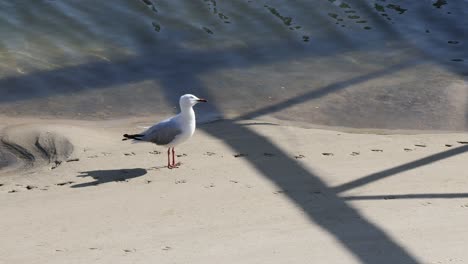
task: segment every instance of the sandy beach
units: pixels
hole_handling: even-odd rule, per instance
[[[118,0],[112,1],[0,1],[0,264],[113,264],[117,263],[156,264],[441,264],[468,263],[468,51],[467,0],[399,1],[249,1]],[[122,136],[141,139],[152,137],[134,134],[187,108],[178,103],[183,94],[192,94],[209,102],[193,107],[199,124],[193,137],[175,149],[180,168],[167,169],[167,149],[150,144],[122,141]],[[166,143],[181,131],[175,142],[192,132],[195,117],[188,111],[181,122],[166,122],[157,141]]]
[[[468,135],[464,133],[370,133],[304,128],[272,121],[252,120],[233,121],[225,120],[199,126],[193,138],[176,149],[181,166],[171,170],[166,168],[166,149],[149,144],[134,144],[120,141],[123,132],[136,132],[154,120],[144,118],[107,121],[36,120],[3,117],[2,144],[3,153],[15,153],[17,160],[10,166],[3,168],[0,180],[0,235],[0,263],[309,263],[466,263],[468,259],[466,248],[468,229],[466,222],[468,215],[467,171],[462,169],[468,156]]]

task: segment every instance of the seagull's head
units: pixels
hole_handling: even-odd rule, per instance
[[[198,98],[198,97],[191,94],[186,94],[182,96],[181,95],[179,103],[181,107],[191,107],[201,102],[207,102],[207,100],[206,99]]]

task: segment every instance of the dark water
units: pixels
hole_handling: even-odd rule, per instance
[[[222,116],[247,118],[268,115],[283,119],[308,122],[312,124],[356,127],[467,130],[468,90],[466,80],[468,73],[468,0],[411,1],[381,0],[370,1],[308,0],[295,1],[135,0],[92,1],[82,0],[0,0],[0,112],[7,115],[32,115],[90,119],[140,115],[166,115],[173,112],[179,95],[189,92],[209,99],[211,104],[199,107],[200,118],[206,120]]]

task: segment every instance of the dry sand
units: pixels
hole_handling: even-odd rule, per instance
[[[0,263],[301,263],[468,263],[468,183],[467,179],[468,135],[460,133],[406,134],[369,134],[305,128],[256,120],[233,122],[228,120],[200,126],[192,140],[176,148],[182,167],[171,170],[164,168],[166,161],[165,149],[148,144],[132,144],[120,141],[123,132],[136,132],[151,119],[133,119],[99,122],[83,121],[14,119],[2,117],[2,159],[16,162],[0,171]]]

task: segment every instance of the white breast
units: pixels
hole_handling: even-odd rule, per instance
[[[196,125],[195,117],[194,114],[192,115],[178,115],[175,120],[179,123],[182,130],[182,133],[180,134],[169,144],[166,146],[173,147],[174,147],[182,143],[190,138],[191,138],[195,131]]]

